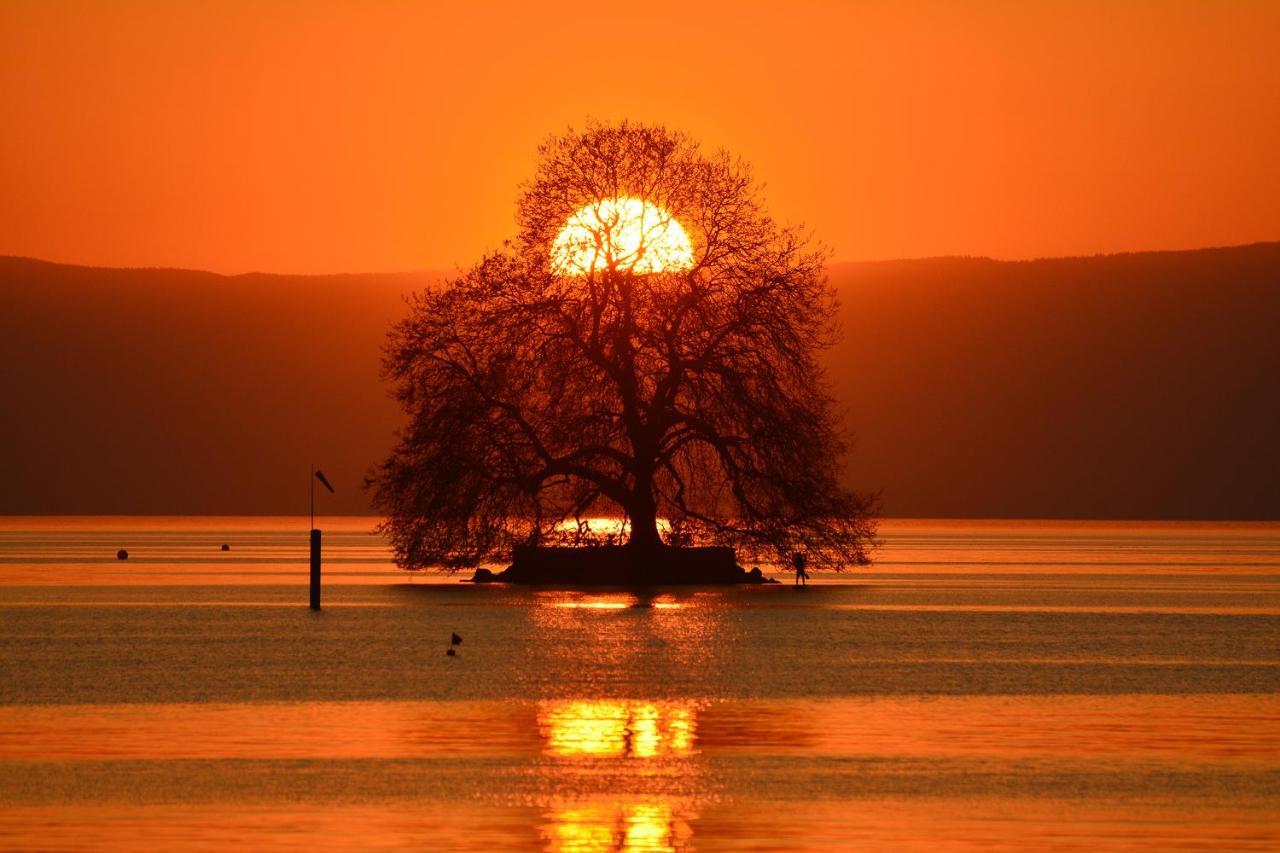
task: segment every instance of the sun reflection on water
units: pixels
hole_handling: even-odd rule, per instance
[[[558,853],[595,853],[599,851],[631,851],[635,853],[655,853],[659,851],[677,851],[687,849],[693,833],[687,821],[693,816],[681,814],[672,802],[664,800],[630,801],[577,804],[548,811],[542,830],[551,851]]]
[[[555,638],[554,648],[575,650],[575,680],[591,687],[590,694],[667,699],[694,694],[693,685],[705,683],[723,663],[723,651],[733,646],[739,635],[739,625],[725,605],[724,593],[717,591],[656,590],[645,592],[622,591],[538,590],[527,616],[539,632]],[[560,667],[561,661],[548,656],[545,667]]]
[[[652,782],[648,762],[656,762],[676,770],[672,780],[686,786],[698,770],[687,761],[696,754],[698,703],[691,701],[605,700],[558,700],[539,703],[536,723],[543,741],[543,753],[558,760],[550,772],[558,778],[577,762],[607,762],[629,774],[641,774]],[[590,851],[675,851],[687,849],[693,834],[689,822],[694,816],[674,791],[639,797],[633,795],[552,803],[541,829],[550,850],[560,853],[586,853]]]
[[[693,835],[694,809],[703,803],[709,781],[700,756],[698,718],[705,702],[671,697],[673,684],[715,667],[720,644],[733,633],[722,630],[722,597],[716,593],[549,590],[537,592],[531,618],[541,629],[554,633],[562,644],[582,644],[589,649],[580,662],[580,682],[646,698],[546,699],[536,704],[536,724],[545,760],[540,769],[551,798],[543,803],[542,835],[550,851],[677,851],[689,849]]]
[[[677,609],[682,606],[679,602],[658,600],[650,601],[641,601],[633,598],[633,600],[599,599],[564,601],[556,602],[551,606],[563,609],[616,610],[647,607],[655,609]]]
[[[697,706],[691,702],[654,702],[627,700],[584,700],[580,701],[550,701],[539,704],[538,726],[545,743],[545,752],[558,757],[579,756],[641,758],[690,756],[695,750]]]

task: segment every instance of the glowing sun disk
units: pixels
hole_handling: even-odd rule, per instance
[[[692,244],[685,229],[674,216],[653,203],[634,197],[604,199],[585,205],[571,215],[553,242],[551,249],[551,266],[556,274],[566,276],[586,276],[595,271],[610,269],[641,274],[679,271],[693,267],[694,260]]]

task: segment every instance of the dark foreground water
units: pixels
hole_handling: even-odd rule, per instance
[[[289,519],[2,519],[0,523],[0,846],[15,849],[377,848],[587,851],[842,849],[1275,849],[1280,846],[1280,525],[888,522],[876,567],[819,579],[810,587],[662,590],[646,595],[481,588],[397,573],[365,519],[327,521],[326,608],[319,615],[306,610],[306,522]],[[444,655],[453,630],[465,638],[455,658]]]

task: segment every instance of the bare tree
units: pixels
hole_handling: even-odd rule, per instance
[[[803,232],[774,223],[763,209],[746,165],[725,153],[704,154],[689,137],[658,126],[599,125],[551,139],[540,148],[540,164],[518,200],[519,236],[457,279],[411,298],[410,315],[392,331],[384,367],[410,420],[396,448],[372,480],[399,563],[407,567],[473,565],[519,544],[546,544],[587,515],[623,516],[629,527],[628,546],[642,553],[678,544],[729,544],[753,554],[806,551],[813,565],[865,563],[874,532],[873,500],[841,487],[838,474],[845,447],[818,354],[834,341],[834,295],[825,282],[823,252],[810,248]]]

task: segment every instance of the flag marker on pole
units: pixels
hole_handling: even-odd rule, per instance
[[[330,493],[336,493],[334,488],[322,471],[311,467],[313,476],[309,478],[310,488],[310,609],[315,610],[320,610],[321,604],[321,551],[322,533],[315,525],[315,481],[318,479]]]

